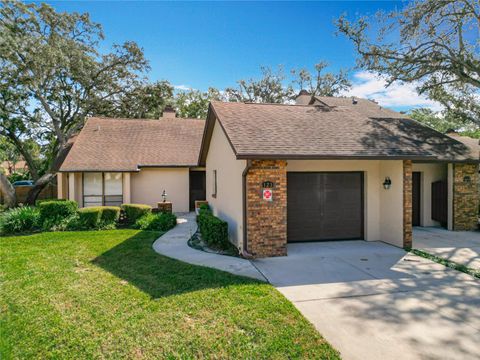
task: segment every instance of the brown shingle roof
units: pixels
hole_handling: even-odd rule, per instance
[[[332,100],[335,104],[316,106],[212,102],[207,127],[211,126],[213,114],[218,119],[226,134],[238,159],[263,158],[299,159],[304,158],[320,159],[337,158],[389,158],[420,160],[478,161],[478,157],[464,144],[393,111],[384,109],[371,101],[363,100],[355,105],[351,105],[351,99],[341,99],[340,101]],[[205,149],[208,145],[207,129],[201,159],[202,164],[206,156]]]
[[[164,118],[157,120],[129,119],[91,118],[86,123],[61,167],[59,171],[134,171],[143,166],[157,166],[161,167],[174,166],[197,166],[198,158],[205,121],[196,119]]]

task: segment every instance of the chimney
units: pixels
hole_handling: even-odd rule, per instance
[[[176,110],[170,105],[166,105],[164,109],[162,114],[162,118],[175,118],[176,116]]]

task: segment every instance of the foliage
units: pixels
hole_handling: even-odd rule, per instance
[[[147,359],[191,359],[195,358],[248,359],[339,359],[338,354],[288,300],[269,284],[205,267],[188,264],[158,254],[152,248],[152,243],[160,236],[160,232],[125,230],[44,233],[27,236],[5,237],[0,238],[0,272],[5,280],[2,284],[2,333],[0,355],[1,359],[70,359],[87,358],[120,359],[140,357]]]
[[[97,229],[100,225],[102,211],[101,207],[88,207],[79,209],[78,214],[78,223],[79,229],[90,230]]]
[[[97,51],[103,38],[101,26],[91,21],[88,14],[57,12],[47,4],[26,3],[14,1],[4,1],[0,10],[0,63],[0,134],[6,137],[17,149],[27,163],[33,178],[37,182],[28,195],[27,202],[33,204],[41,189],[52,180],[59,165],[71,145],[69,141],[82,127],[86,116],[111,111],[123,94],[130,92],[142,81],[141,75],[148,67],[142,51],[134,42],[127,42],[122,45],[114,45],[111,52],[102,54]],[[38,144],[43,144],[42,151],[46,164],[43,165],[46,174],[41,175],[40,166],[35,160],[26,143],[26,139],[34,139]]]
[[[244,80],[244,79],[237,81],[238,88],[225,88],[225,97],[230,101],[243,102],[266,103],[286,103],[292,100],[295,95],[295,91],[291,85],[284,86],[286,78],[283,67],[279,67],[275,73],[270,67],[261,67],[262,78],[259,80],[252,79]]]
[[[219,90],[213,88],[209,88],[207,92],[204,92],[197,90],[182,91],[176,94],[175,101],[176,106],[179,117],[188,118],[195,118],[204,119],[206,118],[210,101],[222,100],[223,98]]]
[[[52,200],[46,201],[39,202],[38,206],[40,214],[39,220],[39,224],[44,231],[53,230],[60,230],[65,228],[69,222],[71,218],[75,216],[78,210],[78,205],[75,201],[67,200]]]
[[[151,213],[152,207],[148,205],[142,204],[123,204],[121,207],[122,211],[124,211],[126,218],[127,222],[130,224],[135,224],[136,221],[141,217],[146,214]]]
[[[158,81],[153,83],[140,84],[131,90],[122,95],[119,101],[112,103],[111,109],[104,111],[103,115],[114,117],[158,119],[162,116],[163,109],[168,103],[172,102],[173,96],[173,86],[167,81]]]
[[[144,215],[138,219],[135,223],[135,227],[142,230],[153,230],[165,232],[175,227],[176,223],[176,216],[171,213],[163,212],[161,213],[155,213],[157,214],[149,213]]]
[[[396,81],[418,83],[418,91],[443,104],[452,117],[475,123],[480,124],[480,65],[478,27],[480,12],[477,0],[425,0],[421,1],[409,2],[402,8],[389,13],[379,12],[374,17],[364,17],[352,23],[343,15],[337,22],[338,30],[352,40],[360,56],[358,64],[365,69],[388,76],[388,85]],[[373,34],[372,24],[376,28]]]
[[[199,215],[197,218],[202,238],[209,246],[220,248],[224,248],[229,246],[230,244],[228,236],[228,223],[220,219],[212,214],[210,210],[201,209]]]
[[[102,206],[101,221],[103,227],[108,226],[113,226],[117,223],[118,223],[120,212],[121,211],[120,207],[114,206]]]
[[[40,214],[37,208],[32,207],[28,206],[19,207],[8,210],[0,214],[0,233],[7,234],[18,234],[24,232],[29,232],[37,229],[39,222],[39,216]]]
[[[325,61],[321,61],[315,65],[315,74],[310,73],[309,69],[291,70],[292,74],[297,75],[297,79],[293,81],[301,89],[307,90],[308,93],[313,96],[334,96],[338,95],[343,91],[348,90],[351,86],[346,70],[340,70],[337,74],[329,73],[321,74],[328,65]]]
[[[454,131],[462,135],[466,136],[475,137],[480,135],[480,129],[477,125],[466,124],[462,121],[458,121],[458,119],[451,117],[449,112],[435,112],[427,108],[413,109],[409,114],[411,118],[442,133],[446,133],[449,131]]]
[[[30,180],[31,178],[28,172],[15,172],[7,176],[8,179],[12,184],[17,181],[24,180]]]

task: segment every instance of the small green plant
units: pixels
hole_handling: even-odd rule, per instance
[[[163,213],[156,213],[158,214],[149,213],[144,215],[135,222],[135,227],[144,230],[154,230],[167,231],[175,227],[177,218],[174,214],[165,212]]]
[[[23,207],[19,207],[5,211],[0,218],[0,232],[4,234],[16,234],[24,232],[30,232],[35,230],[38,228],[39,218],[40,215],[38,209],[33,207],[25,206]]]
[[[152,208],[148,205],[142,204],[123,204],[121,207],[125,214],[126,218],[128,224],[135,224],[135,223],[138,219],[146,214],[151,213]]]
[[[70,219],[78,212],[78,205],[75,201],[67,200],[52,200],[48,201],[39,202],[38,207],[40,214],[39,220],[39,224],[44,231],[54,230],[55,227],[66,224],[69,221],[66,219]]]

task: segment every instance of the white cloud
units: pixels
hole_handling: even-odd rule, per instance
[[[177,90],[187,91],[190,90],[195,90],[189,85],[182,84],[178,85],[174,85],[174,88]]]
[[[407,108],[426,107],[436,111],[442,110],[442,106],[438,103],[418,94],[416,90],[416,85],[411,83],[393,83],[387,89],[385,78],[370,72],[362,71],[353,74],[353,87],[341,95],[372,99],[378,102],[380,106],[396,108]]]

